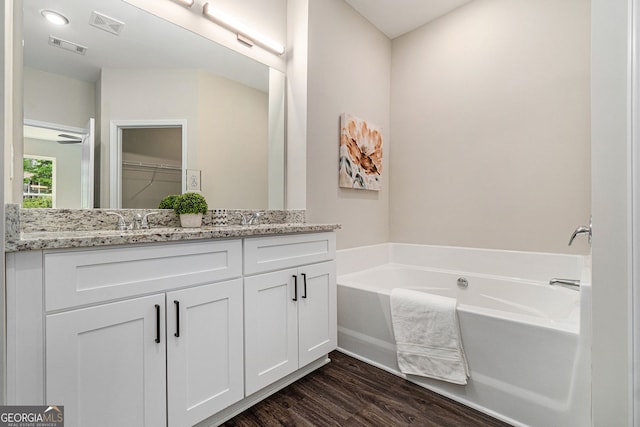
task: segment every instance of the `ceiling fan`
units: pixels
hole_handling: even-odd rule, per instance
[[[65,134],[67,133],[65,133],[58,134],[59,139],[60,138],[66,138],[61,140],[56,141],[60,144],[74,144],[81,143],[83,142],[83,138],[79,136],[75,135]]]

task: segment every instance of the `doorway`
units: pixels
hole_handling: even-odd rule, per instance
[[[111,208],[134,209],[155,209],[166,195],[184,193],[186,162],[186,121],[148,121],[146,122],[112,122],[111,168],[110,203]]]

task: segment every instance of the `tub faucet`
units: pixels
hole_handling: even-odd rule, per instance
[[[580,285],[580,280],[554,278],[553,278],[549,281],[550,286],[551,285],[559,285],[572,288],[579,289]]]

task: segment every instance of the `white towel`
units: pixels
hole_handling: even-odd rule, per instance
[[[456,309],[456,299],[406,289],[394,288],[391,294],[391,308],[393,329],[397,345],[397,355],[399,368],[403,373],[423,376],[458,384],[466,384],[469,376],[469,369],[463,349]]]

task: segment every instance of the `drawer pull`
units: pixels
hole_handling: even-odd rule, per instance
[[[307,298],[307,278],[306,273],[301,273],[301,274],[303,278],[303,293],[302,298],[305,299]]]
[[[180,337],[180,305],[179,301],[175,300],[174,299],[174,303],[176,308],[176,331],[174,334],[175,337]]]
[[[297,290],[297,275],[293,275],[294,281],[294,296],[293,301],[296,302],[298,301]]]
[[[155,340],[156,344],[161,342],[160,337],[160,332],[161,334],[160,327],[160,305],[156,304],[155,303],[156,317],[156,336]]]

